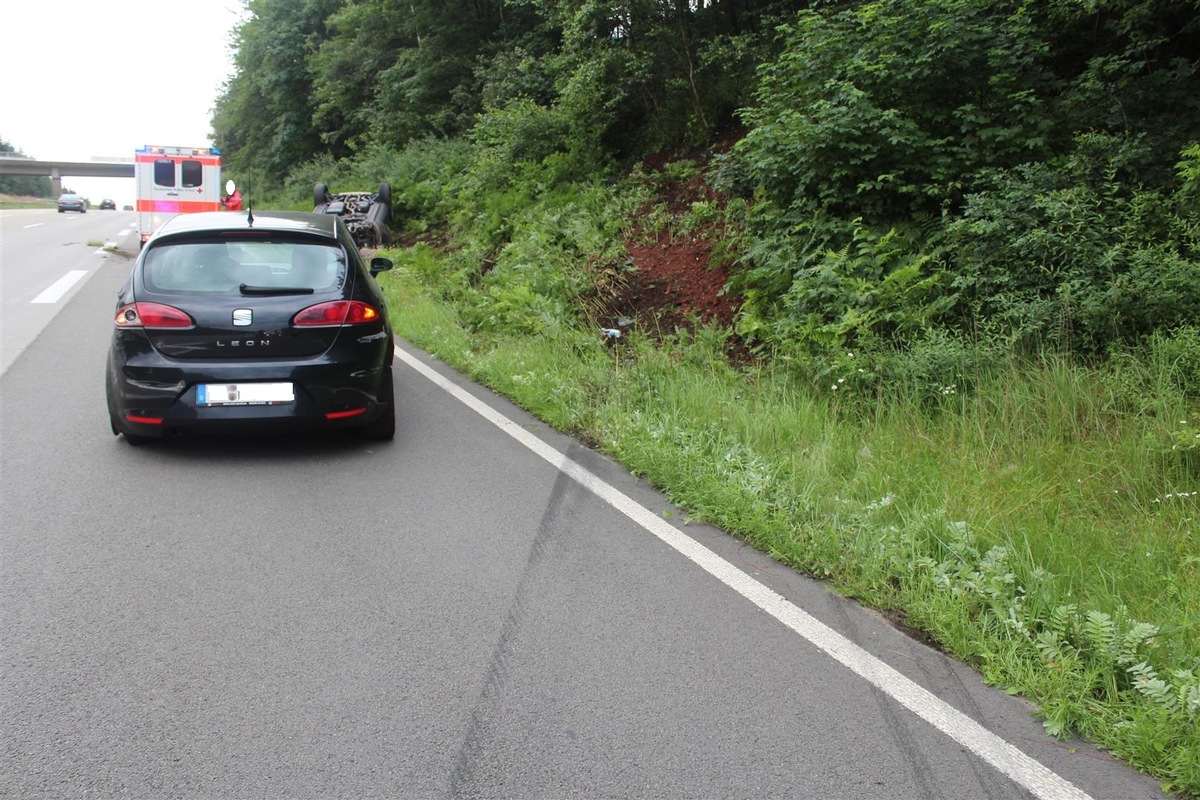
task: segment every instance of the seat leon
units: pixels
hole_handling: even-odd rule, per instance
[[[167,221],[144,246],[117,300],[106,372],[106,394],[112,431],[134,444],[181,433],[255,433],[283,429],[356,430],[373,439],[391,439],[395,430],[392,375],[393,335],[376,275],[393,265],[386,258],[373,258],[367,266],[342,220],[336,216],[291,212],[228,213],[210,212],[178,215]]]

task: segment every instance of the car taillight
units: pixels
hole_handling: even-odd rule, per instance
[[[119,307],[114,321],[117,328],[191,328],[194,323],[190,316],[181,310],[162,304],[142,302],[136,302]]]
[[[371,305],[358,301],[342,300],[323,303],[308,307],[297,313],[292,320],[292,325],[305,327],[318,326],[334,326],[370,323],[380,319],[379,312]]]

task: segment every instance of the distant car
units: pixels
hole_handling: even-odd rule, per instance
[[[123,206],[123,210],[126,211],[133,211],[134,209],[135,208],[131,205],[127,204]]]
[[[86,200],[80,195],[69,193],[60,194],[58,201],[58,212],[62,213],[66,211],[77,211],[81,213],[86,213],[87,207]]]
[[[393,337],[384,298],[374,276],[392,267],[390,260],[376,257],[367,266],[341,218],[313,213],[256,211],[253,216],[215,212],[181,214],[167,221],[145,245],[118,297],[106,373],[106,396],[112,432],[135,444],[182,433],[255,433],[282,429],[357,430],[370,439],[394,438]]]
[[[314,186],[314,213],[340,216],[360,248],[377,248],[387,243],[389,236],[388,226],[390,222],[392,194],[390,184],[381,182],[377,192],[351,192],[331,194],[326,184],[318,183]]]
[[[103,199],[99,205],[99,210],[116,210],[116,206],[115,202],[111,199]]]

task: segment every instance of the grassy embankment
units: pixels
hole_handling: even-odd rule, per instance
[[[13,208],[52,208],[56,207],[56,201],[51,198],[44,198],[13,196],[13,195],[0,194],[0,209]]]
[[[962,387],[898,385],[872,398],[853,395],[854,381],[809,380],[778,359],[736,368],[725,359],[726,331],[633,333],[609,349],[592,328],[542,321],[517,331],[491,321],[545,308],[521,280],[556,285],[544,276],[557,267],[577,277],[589,246],[613,253],[598,231],[611,229],[611,221],[586,222],[600,202],[565,208],[560,200],[525,212],[492,270],[482,277],[471,248],[414,247],[388,251],[398,268],[382,277],[399,334],[521,404],[544,420],[614,455],[700,519],[710,521],[846,594],[897,615],[979,669],[986,680],[1036,701],[1051,735],[1076,731],[1161,779],[1170,790],[1200,795],[1200,447],[1200,406],[1177,388],[1176,374],[1200,348],[1200,331],[1191,329],[1100,367],[1079,366],[1061,358],[1011,359],[967,377]],[[562,220],[570,220],[573,247],[562,246]]]

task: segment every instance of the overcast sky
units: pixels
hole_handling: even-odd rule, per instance
[[[19,0],[5,3],[0,18],[0,138],[28,156],[43,159],[87,161],[95,157],[130,157],[143,145],[211,146],[211,114],[216,98],[232,70],[230,35],[244,13],[243,0],[66,0]],[[64,183],[96,202],[109,196],[122,205],[133,202],[133,179],[64,178]]]

